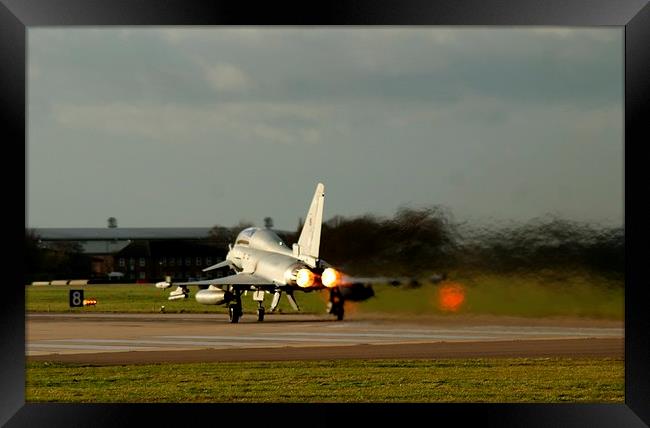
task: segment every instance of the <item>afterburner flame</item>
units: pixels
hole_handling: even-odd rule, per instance
[[[340,282],[341,276],[339,272],[332,268],[326,268],[323,272],[321,276],[321,281],[324,286],[330,288],[336,286]]]
[[[461,284],[454,283],[449,283],[441,286],[439,290],[439,304],[441,309],[446,311],[450,311],[454,312],[459,310],[465,299],[465,291]]]
[[[314,274],[308,269],[302,269],[299,270],[296,276],[296,281],[297,285],[303,288],[312,287],[310,286],[314,285],[315,279]]]

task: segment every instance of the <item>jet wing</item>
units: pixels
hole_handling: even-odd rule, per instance
[[[201,285],[275,285],[266,279],[250,274],[235,274],[229,276],[200,281],[188,282],[174,283],[174,285],[183,286],[196,285],[200,286]]]
[[[230,261],[226,260],[223,261],[208,267],[202,270],[204,272],[225,267],[228,267],[233,268],[232,264]]]

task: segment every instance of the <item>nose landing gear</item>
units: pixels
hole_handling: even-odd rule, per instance
[[[258,322],[262,322],[264,320],[265,310],[263,302],[264,302],[265,292],[264,290],[258,288],[254,293],[253,296],[253,300],[258,302],[257,316],[257,320]],[[272,304],[272,310],[274,309]]]

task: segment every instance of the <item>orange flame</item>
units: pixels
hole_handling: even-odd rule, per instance
[[[440,287],[438,293],[439,301],[439,305],[442,310],[454,312],[458,311],[465,300],[465,291],[462,285],[455,283],[449,283]]]
[[[296,282],[300,287],[305,288],[313,286],[315,283],[315,278],[314,273],[307,269],[302,268],[297,272]]]
[[[341,274],[333,268],[326,268],[323,272],[321,277],[321,281],[324,286],[329,288],[333,287],[337,285],[341,282]]]

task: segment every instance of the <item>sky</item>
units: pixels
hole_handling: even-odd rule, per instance
[[[317,182],[326,184],[325,217],[372,214],[389,218],[401,207],[445,206],[458,221],[526,220],[552,215],[571,220],[618,226],[623,225],[623,129],[624,51],[623,28],[513,27],[431,27],[49,27],[28,28],[28,135],[27,140],[26,227],[106,227],[108,217],[116,217],[119,227],[191,227],[232,226],[243,220],[262,227],[264,217],[271,217],[277,229],[294,230],[306,213]]]

